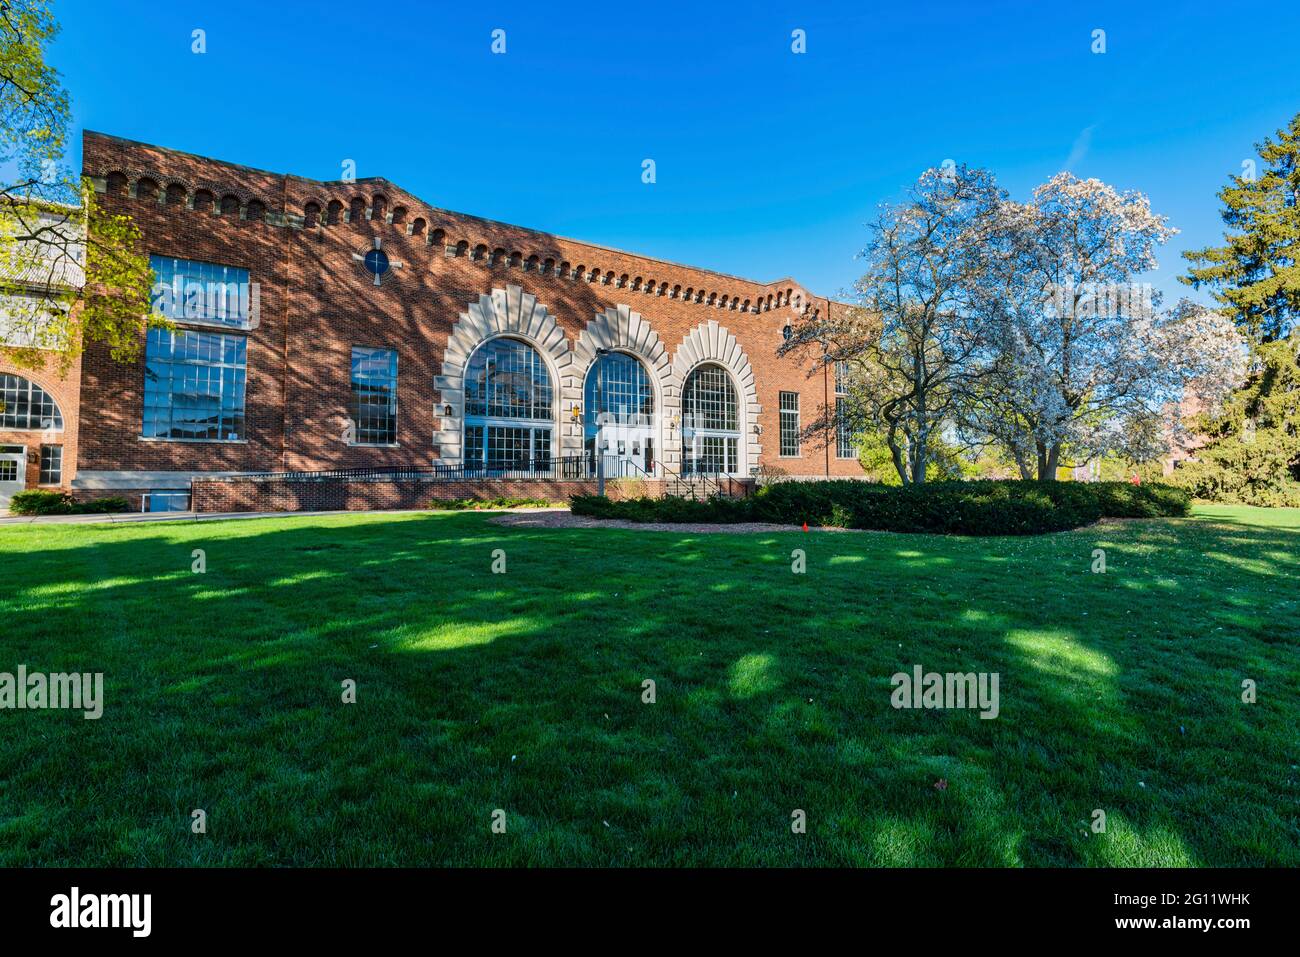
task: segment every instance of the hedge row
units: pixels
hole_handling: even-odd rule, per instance
[[[745,500],[716,499],[700,502],[672,498],[613,501],[598,496],[575,496],[571,502],[573,513],[595,517],[643,522],[682,522],[715,523],[758,522],[895,531],[969,535],[1023,535],[1066,530],[1088,525],[1104,517],[1136,518],[1187,515],[1191,498],[1182,490],[1158,484],[1003,481],[933,482],[917,486],[888,486],[864,481],[783,482],[765,486]]]
[[[30,489],[16,493],[11,497],[9,508],[10,512],[21,515],[90,514],[124,512],[130,506],[125,498],[117,497],[104,498],[83,502],[76,502],[69,493],[52,490]]]

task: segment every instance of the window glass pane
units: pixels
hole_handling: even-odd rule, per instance
[[[737,394],[728,373],[719,365],[702,365],[689,374],[684,385],[682,401],[683,473],[736,473],[739,468],[738,445],[739,419]]]
[[[252,290],[247,269],[159,255],[151,255],[150,264],[155,273],[155,283],[151,295],[153,311],[175,320],[197,322],[212,322],[243,328],[248,328],[252,310]],[[226,361],[234,361],[233,355]]]
[[[236,440],[244,438],[244,410],[246,371],[244,337],[180,330],[150,329],[146,349],[144,408],[142,434],[146,437],[205,440]],[[232,347],[229,340],[242,340]]]
[[[849,387],[849,362],[841,360],[834,363],[835,393],[839,395],[847,394]]]
[[[63,447],[59,445],[42,445],[40,452],[40,465],[39,484],[57,485],[61,484],[62,458]]]
[[[836,453],[838,458],[855,458],[857,453],[854,447],[853,438],[841,401],[837,399],[835,407],[836,423]]]
[[[350,415],[356,431],[356,444],[396,444],[397,384],[397,355],[395,350],[377,348],[353,347],[351,357],[351,388]]]
[[[465,379],[466,415],[499,418],[548,420],[552,418],[552,385],[550,375],[540,355],[527,344],[517,340],[504,338],[490,341],[475,352],[469,363]]]
[[[190,493],[185,490],[154,490],[149,493],[149,512],[188,511],[190,506]]]
[[[589,436],[594,436],[598,428],[597,415],[606,423],[612,422],[625,425],[648,426],[653,425],[654,405],[653,388],[645,367],[638,359],[623,353],[611,353],[599,358],[587,374],[584,399],[586,431]]]
[[[20,430],[63,430],[62,414],[51,396],[39,386],[24,377],[13,374],[0,374],[0,428]]]
[[[720,366],[706,365],[695,369],[688,377],[683,390],[683,427],[692,428],[733,431],[737,429],[737,397],[729,376]]]
[[[489,342],[476,351],[467,368],[465,383],[466,416],[464,462],[467,467],[525,470],[549,467],[552,447],[553,389],[550,374],[539,354],[529,344],[513,339],[497,339]]]
[[[798,456],[800,452],[800,438],[799,397],[798,393],[788,392],[780,392],[779,397],[780,437],[780,456]]]

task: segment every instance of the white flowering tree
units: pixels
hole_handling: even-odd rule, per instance
[[[1212,403],[1240,377],[1245,357],[1241,339],[1225,316],[1184,301],[1168,312],[1159,311],[1159,297],[1134,279],[1157,266],[1155,250],[1175,232],[1139,192],[1120,192],[1095,179],[1083,180],[1062,172],[1037,189],[1028,204],[1004,202],[999,209],[1002,256],[985,280],[990,292],[1003,296],[987,360],[992,373],[967,393],[959,417],[964,435],[998,444],[1015,459],[1024,478],[1054,479],[1059,467],[1081,463],[1106,452],[1119,452],[1138,461],[1154,457],[1168,434],[1163,411],[1193,383],[1202,399]]]
[[[985,273],[1004,195],[988,172],[959,165],[925,171],[900,204],[886,206],[871,227],[871,240],[860,255],[867,269],[856,284],[857,302],[853,309],[832,309],[825,317],[804,316],[781,351],[813,350],[815,363],[845,362],[850,368],[850,394],[828,413],[838,420],[813,422],[808,432],[832,435],[837,425],[854,433],[880,432],[889,448],[893,464],[904,484],[924,482],[932,449],[951,420],[955,401],[984,371],[975,359],[985,347],[990,308],[981,279]]]

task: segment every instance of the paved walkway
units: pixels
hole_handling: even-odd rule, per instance
[[[645,523],[611,519],[597,519],[589,516],[573,515],[569,510],[519,509],[495,516],[490,520],[494,523],[510,527],[527,528],[611,528],[641,531],[662,531],[693,534],[743,534],[805,531],[801,526],[766,523]],[[809,527],[806,531],[813,532],[865,534],[865,530],[830,527]]]
[[[219,520],[336,515],[355,515],[364,513],[353,510],[337,510],[333,511],[256,512],[220,513],[173,512],[151,513],[107,513],[70,515],[14,516],[0,517],[0,525],[39,524],[80,524],[176,521],[215,521]],[[411,514],[426,510],[375,510],[363,514]]]

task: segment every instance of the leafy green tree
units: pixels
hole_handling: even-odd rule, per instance
[[[1193,265],[1180,280],[1197,288],[1208,287],[1240,329],[1255,342],[1272,342],[1287,338],[1300,314],[1300,264],[1295,253],[1300,246],[1300,113],[1285,127],[1256,147],[1265,169],[1259,176],[1253,159],[1217,194],[1224,207],[1220,216],[1228,227],[1223,245],[1183,253]]]
[[[94,191],[67,168],[64,161],[70,123],[70,101],[57,72],[45,62],[46,48],[60,30],[45,0],[0,0],[0,171],[0,282],[0,355],[21,366],[38,367],[55,350],[66,367],[89,339],[106,342],[115,358],[128,358],[139,349],[140,330],[150,322],[150,289],[154,280],[147,256],[139,247],[139,232],[129,217],[109,214],[95,202]]]
[[[1300,506],[1300,336],[1287,340],[1262,343],[1255,348],[1255,365],[1245,387],[1231,395],[1218,415],[1202,416],[1197,429],[1209,438],[1209,444],[1195,452],[1195,461],[1188,461],[1173,471],[1172,482],[1189,489],[1197,497],[1221,501],[1266,506]]]

